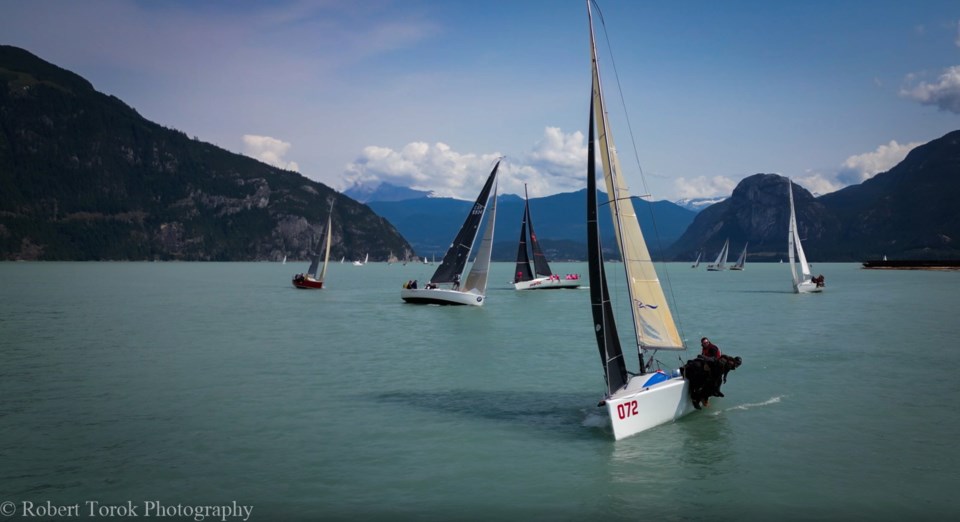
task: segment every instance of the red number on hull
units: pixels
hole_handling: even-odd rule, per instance
[[[626,403],[622,404],[618,404],[617,408],[617,412],[620,419],[623,419],[628,417],[638,415],[638,404],[636,400]]]

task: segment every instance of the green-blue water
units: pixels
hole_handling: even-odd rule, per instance
[[[692,347],[703,334],[744,361],[708,409],[632,438],[614,443],[599,407],[604,381],[592,330],[588,290],[520,293],[507,286],[514,265],[495,263],[486,307],[409,306],[399,299],[400,284],[413,277],[425,282],[435,266],[332,264],[324,291],[294,290],[289,279],[307,263],[0,263],[0,502],[66,505],[95,500],[107,505],[156,501],[172,505],[253,505],[252,520],[943,520],[959,512],[952,495],[960,485],[960,412],[956,357],[960,272],[866,271],[853,264],[817,264],[828,285],[824,295],[793,295],[787,264],[749,264],[744,272],[710,273],[671,263],[668,272],[683,333]],[[585,264],[559,264],[556,271],[587,273]],[[658,355],[667,367],[679,364],[676,353]]]

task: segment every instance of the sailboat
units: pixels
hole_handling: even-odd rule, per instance
[[[729,249],[729,239],[727,239],[724,244],[714,263],[710,265],[708,265],[707,270],[710,271],[721,271],[725,269],[725,265],[727,260]]]
[[[494,166],[476,200],[459,231],[430,280],[421,288],[405,284],[400,296],[405,302],[417,304],[462,305],[482,306],[484,302],[491,256],[496,212],[496,179],[500,159]],[[489,205],[490,209],[483,236],[466,280],[461,283],[461,278],[473,248],[474,242]]]
[[[795,214],[794,201],[792,191],[792,182],[787,178],[790,210],[788,233],[788,258],[791,270],[794,293],[810,293],[821,292],[823,288],[822,280],[815,282],[801,244]]]
[[[320,261],[320,243],[318,242],[316,251],[312,257],[310,266],[305,274],[298,274],[293,277],[292,284],[299,289],[322,289],[324,286],[324,279],[328,264],[332,240],[332,209],[328,219],[325,237],[325,245],[323,263],[323,267],[318,276],[317,272]]]
[[[539,244],[534,231],[530,213],[529,200],[525,186],[525,210],[522,220],[514,279],[513,283],[516,290],[553,289],[566,289],[577,288],[581,285],[579,274],[567,274],[562,278],[557,274],[553,274]],[[529,226],[529,241],[533,254],[534,267],[531,269],[527,245],[528,236],[527,231]]]
[[[747,252],[748,242],[744,247],[744,248],[735,264],[730,267],[730,270],[740,271],[744,270],[745,261]]]
[[[668,374],[661,370],[649,372],[657,350],[681,350],[685,348],[659,280],[637,218],[615,149],[601,85],[590,0],[587,0],[590,35],[592,70],[592,91],[588,147],[587,192],[587,219],[589,282],[594,329],[606,380],[606,395],[600,404],[605,405],[611,421],[614,438],[618,440],[682,417],[695,409],[689,395],[689,384],[678,369]],[[617,242],[623,261],[639,361],[639,373],[628,372],[618,334],[604,268],[597,215],[596,159],[595,151],[598,138],[603,171]],[[599,137],[595,138],[594,120]],[[643,362],[648,353],[650,362]]]
[[[362,266],[366,265],[369,259],[369,255],[368,252],[365,256],[364,260],[362,261],[357,260],[353,262],[353,266]]]
[[[697,252],[697,256],[695,261],[691,266],[691,268],[698,268],[700,263],[701,258],[703,251],[701,250]]]

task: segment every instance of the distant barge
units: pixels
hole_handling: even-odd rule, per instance
[[[864,269],[890,269],[913,270],[960,270],[960,260],[874,260],[870,261],[864,261],[862,264]]]

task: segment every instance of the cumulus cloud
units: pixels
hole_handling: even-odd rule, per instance
[[[244,154],[248,156],[275,167],[297,172],[299,171],[298,163],[286,160],[282,157],[291,149],[291,144],[278,139],[266,136],[250,135],[243,135],[244,150]]]
[[[411,142],[399,150],[378,146],[366,146],[359,157],[347,166],[343,188],[359,185],[374,186],[383,182],[432,192],[436,196],[470,200],[475,197],[496,159],[502,156],[499,152],[480,154],[457,152],[445,143]],[[531,197],[539,197],[554,193],[574,191],[583,188],[585,182],[583,178],[586,159],[586,146],[581,132],[566,134],[559,128],[547,127],[541,139],[519,157],[508,157],[501,165],[498,176],[500,193],[522,194],[526,183]]]
[[[818,172],[809,172],[805,175],[791,178],[791,180],[809,191],[815,196],[819,196],[840,190],[847,185],[838,180],[830,177]]]
[[[861,183],[879,173],[887,171],[903,160],[912,149],[923,143],[916,142],[901,144],[892,139],[888,144],[880,145],[874,151],[848,157],[837,175],[838,180],[845,185]]]
[[[703,198],[726,197],[731,194],[737,183],[737,181],[724,176],[715,176],[709,178],[705,176],[700,176],[689,180],[683,177],[677,178],[674,182],[678,199],[698,199]]]
[[[929,83],[924,81],[914,84],[916,80],[915,74],[908,76],[906,80],[907,85],[900,90],[900,96],[915,100],[924,105],[935,105],[941,110],[960,114],[960,66],[953,66],[946,69],[940,76],[936,82]]]

